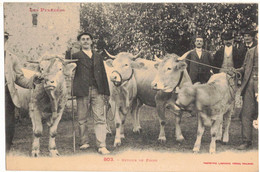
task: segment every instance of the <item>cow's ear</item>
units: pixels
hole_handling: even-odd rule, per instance
[[[176,66],[175,70],[176,69],[177,70],[181,70],[182,71],[186,69],[187,68],[187,64],[184,62],[179,62]]]
[[[131,67],[134,68],[139,69],[144,67],[146,65],[142,62],[140,62],[132,61],[131,63]]]
[[[106,63],[109,67],[113,67],[113,63],[112,65],[113,61],[112,59],[109,59],[105,61]]]
[[[158,68],[158,67],[160,63],[160,62],[156,63],[155,62],[154,66],[157,70]]]
[[[65,64],[64,73],[65,75],[70,76],[71,76],[73,71],[77,65],[75,63],[71,63],[66,65]]]

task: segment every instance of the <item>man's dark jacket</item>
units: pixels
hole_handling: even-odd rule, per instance
[[[209,79],[211,75],[210,70],[211,68],[207,66],[206,66],[191,62],[187,60],[186,62],[188,66],[187,65],[187,70],[189,74],[192,81],[192,83],[198,82],[202,83],[206,83]],[[208,65],[211,65],[212,62],[211,55],[209,52],[203,49],[202,50],[201,58],[199,58],[196,52],[196,49],[194,49],[188,54],[186,58],[190,60],[191,60]]]
[[[238,49],[233,46],[232,53],[232,58],[234,66],[234,68],[240,68],[242,66],[244,61],[244,57],[239,53]],[[213,65],[216,67],[221,68],[224,60],[224,47],[221,47],[216,53],[214,56]],[[214,73],[219,73],[219,69],[215,69],[215,68],[213,69]]]
[[[257,45],[257,41],[253,41],[253,42],[252,46],[248,47],[247,47],[245,43],[242,44],[239,49],[239,54],[244,58],[245,58],[247,51],[252,48],[256,46]]]
[[[73,60],[74,59],[78,59],[73,84],[73,95],[76,96],[88,96],[89,94],[89,79],[88,68],[92,67],[88,59],[89,57],[82,51],[80,51],[72,55]],[[99,94],[107,95],[109,96],[110,95],[108,82],[106,73],[104,65],[102,56],[96,52],[92,51],[93,54],[92,57],[94,61],[94,77],[97,85],[97,89]]]

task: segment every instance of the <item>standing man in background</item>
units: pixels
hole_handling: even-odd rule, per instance
[[[202,48],[204,43],[203,41],[203,37],[201,35],[197,35],[195,39],[195,46],[196,48],[189,53],[186,58],[187,59],[186,62],[188,66],[187,69],[188,72],[192,81],[192,83],[200,82],[201,83],[206,83],[210,77],[211,75],[210,71],[211,69],[210,67],[202,65],[188,61],[190,60],[208,65],[211,65],[212,61],[212,58],[210,53]]]
[[[233,68],[239,68],[243,65],[244,57],[240,55],[238,49],[233,46],[234,39],[233,38],[232,32],[228,31],[222,33],[222,38],[224,46],[222,47],[215,53],[213,63],[215,67],[222,68],[221,70],[213,68],[214,73],[225,72],[226,72],[226,69]]]
[[[247,31],[243,32],[244,44],[243,43],[240,49],[240,53],[242,57],[245,57],[246,54],[249,49],[255,47],[257,44],[257,42],[254,37],[255,37],[255,31],[251,30],[247,29],[249,30],[245,30]]]
[[[81,46],[81,50],[78,52],[72,55],[72,59],[78,59],[75,75],[73,83],[73,93],[76,97],[77,103],[77,108],[79,129],[80,137],[80,149],[82,150],[86,149],[90,146],[89,143],[87,120],[91,108],[94,120],[94,130],[96,137],[96,143],[99,153],[104,154],[110,154],[106,147],[106,137],[107,131],[106,126],[106,119],[104,107],[108,101],[109,95],[110,95],[107,77],[103,61],[103,57],[99,54],[93,50],[93,38],[91,34],[85,32],[78,35],[77,39]]]

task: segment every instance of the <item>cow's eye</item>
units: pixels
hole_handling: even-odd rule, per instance
[[[171,70],[170,66],[169,68],[168,66],[167,70]]]
[[[39,69],[42,71],[45,69],[41,68]]]
[[[62,68],[58,69],[61,71],[62,71]]]
[[[128,66],[128,64],[125,64],[125,66]]]

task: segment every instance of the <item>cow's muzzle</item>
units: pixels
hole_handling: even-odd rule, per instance
[[[112,72],[111,78],[110,78],[113,83],[116,87],[120,86],[122,83],[122,78],[121,74],[117,71],[116,70]]]

